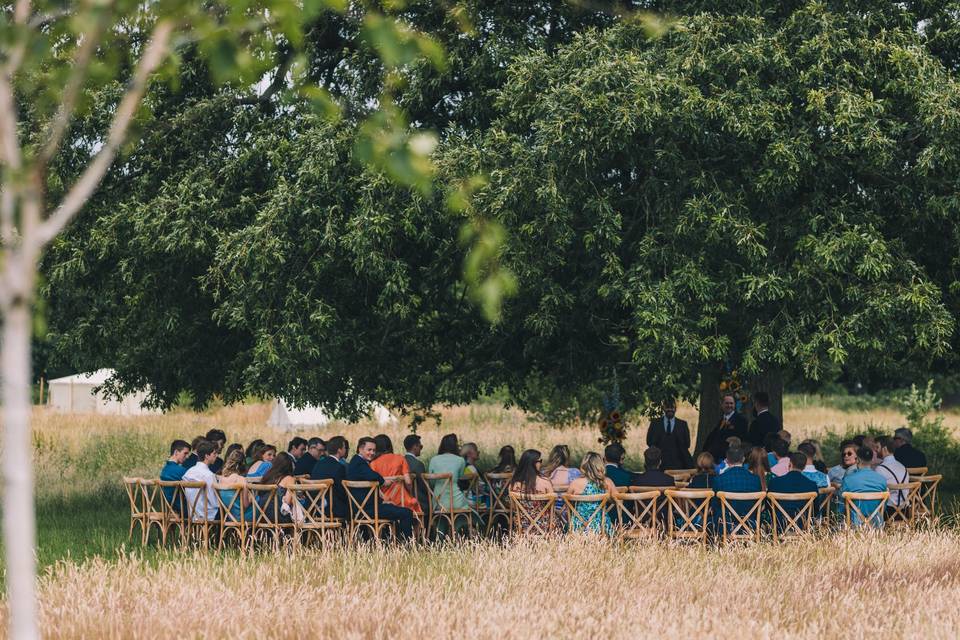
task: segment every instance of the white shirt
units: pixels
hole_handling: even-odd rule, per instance
[[[757,414],[758,416],[766,412],[768,412],[768,409],[764,409],[757,412]]]
[[[723,419],[729,422],[734,414],[736,412],[731,412],[731,413],[723,415]]]
[[[909,482],[909,475],[903,464],[896,460],[894,456],[891,455],[884,458],[879,465],[875,468],[876,472],[884,477],[888,486],[896,484],[903,484]],[[891,506],[899,506],[906,498],[908,493],[907,490],[893,490],[888,500],[887,504]]]
[[[216,476],[205,463],[199,461],[183,475],[183,481],[194,482],[206,482],[206,499],[202,496],[198,497],[199,488],[185,488],[185,497],[191,511],[195,506],[206,514],[205,520],[211,520],[216,519],[218,511],[218,504],[216,492],[213,486],[216,481]],[[193,513],[195,521],[203,520],[203,516]]]
[[[666,434],[672,434],[675,427],[675,418],[669,418],[664,415],[663,421],[664,419],[664,426]]]

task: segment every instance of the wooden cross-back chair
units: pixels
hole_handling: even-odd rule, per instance
[[[413,518],[414,538],[419,537],[423,542],[427,542],[427,520],[429,512],[417,511],[410,509]],[[412,473],[408,473],[411,483],[411,497],[417,498],[416,489],[418,482],[417,474]],[[389,482],[394,486],[392,483],[405,483],[406,477],[402,475],[384,477],[384,486]],[[390,499],[385,498],[382,484],[380,491],[381,497],[386,504],[396,504]]]
[[[714,491],[707,489],[702,490],[674,489],[667,488],[663,491],[667,504],[667,533],[669,538],[677,540],[693,539],[705,544],[707,539],[711,499],[714,495]]]
[[[938,509],[937,494],[939,485],[943,477],[940,473],[935,475],[910,476],[909,481],[918,481],[921,483],[916,502],[916,518],[922,518],[931,520],[936,517]]]
[[[205,549],[209,549],[210,536],[219,523],[217,519],[207,519],[208,500],[206,483],[201,481],[180,481],[184,497],[185,510],[188,518],[188,541],[193,540]]]
[[[332,495],[333,479],[303,481],[292,486],[288,489],[294,492],[298,497],[303,496],[303,521],[294,523],[294,540],[299,543],[301,538],[308,543],[312,536],[318,544],[322,544],[332,535],[343,530],[341,521],[332,517],[331,508],[328,503]]]
[[[847,529],[853,529],[868,526],[879,528],[883,527],[885,506],[889,496],[889,491],[875,492],[848,492],[843,492],[844,508],[844,521]],[[876,506],[866,512],[862,503],[877,501]]]
[[[159,495],[160,491],[156,480],[150,479],[141,479],[140,482],[145,529],[142,542],[145,546],[149,541],[151,530],[156,529],[158,546],[165,544],[167,527],[164,515],[162,501]]]
[[[132,540],[133,533],[138,524],[141,528],[141,543],[144,544],[146,539],[146,530],[145,501],[143,495],[142,479],[135,477],[123,477],[122,479],[129,504],[130,510],[130,524],[128,540]]]
[[[292,531],[292,523],[282,523],[279,502],[277,495],[277,485],[272,484],[250,483],[247,488],[251,495],[253,510],[253,516],[249,528],[251,545],[260,542],[268,542],[274,549],[279,548],[283,540],[284,531]]]
[[[458,521],[466,520],[467,535],[472,536],[474,532],[474,511],[470,508],[458,508],[454,506],[454,492],[455,484],[451,473],[431,474],[427,473],[421,475],[429,495],[430,511],[428,515],[428,525],[427,538],[432,530],[435,535],[439,535],[439,523],[446,523],[449,527],[449,535],[452,537],[456,535]]]
[[[164,538],[163,542],[166,543],[166,538],[172,530],[177,529],[180,545],[184,547],[187,543],[188,531],[186,501],[181,481],[166,481],[158,480],[156,482],[164,516],[165,526]]]
[[[918,509],[917,504],[920,495],[921,483],[919,479],[887,486],[892,498],[896,495],[899,499],[898,504],[887,504],[888,512],[885,519],[887,527],[905,525],[909,527],[914,525]]]
[[[375,540],[381,540],[384,530],[391,539],[396,539],[396,530],[394,522],[380,516],[380,484],[376,481],[353,481],[343,480],[342,483],[346,491],[351,518],[350,529],[350,536],[355,540],[364,528],[368,529]],[[360,493],[360,498],[355,494],[353,489]]]
[[[906,470],[910,476],[921,476],[926,475],[928,471],[928,467],[924,466],[922,467],[916,467],[906,468]]]
[[[761,533],[761,519],[765,502],[766,492],[735,492],[717,491],[716,495],[720,506],[720,516],[719,521],[721,538],[724,543],[739,541],[748,541],[759,542]],[[737,510],[737,503],[749,502],[746,513],[742,514]]]
[[[577,495],[563,494],[561,498],[565,506],[567,514],[568,531],[594,532],[603,534],[607,533],[610,527],[607,506],[609,499],[608,493],[592,495]],[[579,504],[595,504],[594,509],[589,517],[583,516],[578,510]]]
[[[214,488],[217,499],[220,534],[218,548],[222,549],[227,543],[229,537],[233,534],[241,551],[246,550],[249,530],[251,523],[247,510],[243,505],[243,497],[246,493],[246,485],[238,483],[224,484],[216,483]],[[234,514],[235,509],[239,512],[239,517]],[[225,491],[228,495],[232,491],[232,495],[225,496]]]
[[[697,473],[698,469],[695,468],[691,469],[684,469],[666,470],[664,473],[672,477],[676,481],[682,481],[687,482]]]
[[[512,474],[508,472],[504,473],[489,472],[485,475],[489,489],[489,499],[487,515],[486,535],[489,536],[497,520],[501,520],[506,526],[508,533],[512,532],[512,522],[509,495],[509,484]]]
[[[520,492],[508,491],[514,517],[513,532],[522,535],[546,535],[556,530],[556,503],[557,497],[555,493],[539,494],[528,494]]]
[[[767,492],[767,499],[770,505],[772,534],[775,542],[780,542],[786,539],[803,537],[813,533],[813,515],[821,492],[789,493]],[[783,503],[791,503],[802,502],[803,504],[794,508]]]
[[[836,501],[836,489],[833,485],[825,487],[818,488],[818,497],[814,505],[814,517],[815,523],[821,526],[829,527],[836,512],[834,508]]]
[[[659,536],[658,521],[658,504],[661,494],[659,490],[640,492],[635,492],[632,487],[629,492],[619,492],[614,495],[615,512],[616,516],[614,522],[615,531],[618,536],[625,539],[655,539]]]

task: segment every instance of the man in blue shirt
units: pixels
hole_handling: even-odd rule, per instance
[[[183,440],[176,440],[172,442],[170,449],[170,457],[164,465],[159,475],[160,481],[181,481],[187,469],[183,465],[184,461],[190,453],[190,444]],[[173,487],[164,487],[163,492],[168,502],[173,502],[174,498],[175,492]]]
[[[874,452],[868,447],[862,446],[857,449],[858,464],[857,469],[850,472],[844,477],[839,494],[842,500],[845,493],[863,493],[882,492],[887,490],[887,483],[885,478],[871,468]],[[854,503],[865,517],[869,517],[880,504],[881,500],[855,500]],[[883,510],[879,509],[869,523],[874,527],[879,528],[883,526]],[[851,520],[853,525],[860,526],[864,523],[859,515],[853,510]]]

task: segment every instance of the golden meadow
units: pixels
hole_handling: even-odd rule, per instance
[[[952,526],[909,533],[840,535],[788,544],[722,549],[656,544],[625,544],[581,537],[519,542],[505,546],[481,541],[422,549],[359,547],[315,549],[240,557],[237,553],[160,552],[127,543],[127,509],[118,478],[123,474],[155,476],[174,437],[188,439],[215,426],[225,429],[229,440],[247,443],[258,436],[281,446],[292,436],[266,428],[269,404],[217,407],[201,414],[184,411],[149,417],[62,416],[38,409],[34,416],[40,549],[42,621],[45,635],[52,638],[139,637],[284,638],[288,637],[393,638],[400,636],[498,638],[585,635],[623,638],[685,635],[814,638],[882,633],[886,637],[955,638],[960,627],[960,536]],[[489,462],[502,444],[545,450],[563,441],[576,453],[600,449],[592,425],[560,429],[534,423],[520,411],[477,404],[442,409],[443,424],[421,426],[426,456],[432,455],[442,433],[456,432],[463,441],[475,441]],[[793,401],[783,417],[795,440],[826,433],[900,426],[904,419],[892,409],[851,413]],[[383,431],[373,423],[329,425],[318,436],[346,435],[350,441]],[[644,445],[645,425],[634,425],[627,437],[628,465],[636,466]],[[946,413],[944,424],[955,436],[960,435],[960,415]],[[407,431],[400,425],[384,430],[398,442]],[[695,425],[696,411],[687,405],[678,413]]]

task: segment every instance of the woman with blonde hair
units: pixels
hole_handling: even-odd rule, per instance
[[[575,468],[566,467],[571,456],[569,447],[564,444],[560,444],[553,447],[549,455],[547,462],[542,468],[542,474],[549,479],[555,487],[559,487],[568,486],[575,479],[581,477],[581,472]]]
[[[760,479],[761,490],[766,492],[768,478],[772,473],[766,450],[762,447],[753,447],[749,452],[747,459],[747,466],[748,470]]]
[[[715,474],[715,459],[711,453],[704,451],[699,454],[696,461],[696,465],[697,471],[692,477],[687,487],[689,489],[711,489],[712,479]]]
[[[247,481],[243,474],[245,470],[245,456],[242,447],[230,452],[225,459],[220,475],[220,484],[226,486],[239,486],[240,497],[236,499],[237,489],[220,489],[220,495],[224,505],[229,506],[231,514],[234,520],[241,521],[241,513],[245,522],[250,522],[253,517],[253,510],[251,494],[246,487]]]
[[[615,485],[605,474],[605,467],[603,459],[600,455],[594,452],[588,452],[582,459],[580,467],[581,477],[572,480],[566,492],[569,495],[583,495],[587,496],[607,494],[612,495],[615,490]],[[610,520],[601,502],[578,502],[575,509],[581,518],[570,518],[571,531],[581,531],[587,528],[591,531],[598,532],[610,533],[612,529]],[[598,510],[604,511],[596,517]]]

